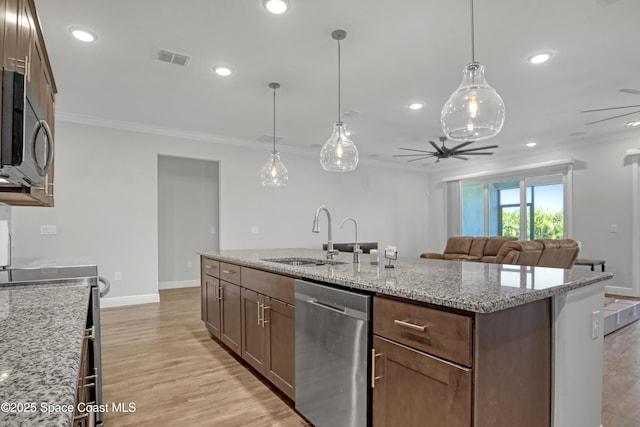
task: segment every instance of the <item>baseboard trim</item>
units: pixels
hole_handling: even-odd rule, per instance
[[[631,288],[622,287],[616,286],[605,286],[605,293],[610,294],[612,294],[624,296],[633,296],[637,297],[640,296],[640,295],[634,295],[634,290]]]
[[[158,292],[154,294],[135,295],[131,296],[121,297],[104,298],[100,300],[100,304],[101,308],[118,307],[132,305],[144,304],[153,303],[159,303],[160,300]]]
[[[197,278],[192,280],[174,281],[159,282],[159,290],[170,289],[183,288],[192,287],[196,287],[200,286],[200,282]]]

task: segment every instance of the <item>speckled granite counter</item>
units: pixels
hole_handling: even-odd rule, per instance
[[[0,402],[3,406],[0,410],[0,426],[71,426],[74,412],[59,410],[50,410],[48,405],[70,405],[74,407],[85,323],[87,316],[91,279],[77,279],[61,281],[41,282],[36,284],[0,285]]]
[[[412,258],[400,258],[394,262],[395,268],[391,269],[383,268],[386,260],[381,257],[379,266],[369,264],[369,254],[362,254],[360,265],[352,263],[353,253],[340,253],[335,259],[346,264],[315,266],[294,266],[267,261],[264,259],[299,257],[325,259],[325,252],[320,250],[298,249],[261,249],[257,250],[237,250],[203,251],[199,254],[223,261],[254,267],[266,270],[397,297],[480,313],[488,313],[502,310],[552,296],[612,278],[613,274],[594,272],[578,269],[567,270],[548,268]]]

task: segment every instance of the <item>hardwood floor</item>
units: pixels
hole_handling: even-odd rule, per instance
[[[106,309],[102,309],[103,340],[104,403],[114,402],[135,403],[135,413],[105,413],[105,426],[176,426],[180,425],[199,426],[309,426],[307,422],[292,409],[279,391],[258,379],[249,369],[211,338],[200,319],[200,288],[160,290],[160,303]]]
[[[310,426],[307,422],[291,408],[290,403],[279,391],[260,379],[244,364],[211,338],[200,319],[200,288],[160,290],[160,303],[106,309],[102,310],[103,338],[104,402],[136,403],[135,413],[105,413],[105,426],[174,426],[179,425],[228,427],[239,426]],[[640,427],[640,320],[605,337],[602,420],[604,427]]]

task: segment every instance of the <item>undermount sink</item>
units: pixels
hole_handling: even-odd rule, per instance
[[[314,266],[331,265],[335,265],[346,264],[345,262],[339,261],[309,258],[293,257],[288,258],[279,258],[263,259],[261,260],[271,262],[295,266]]]

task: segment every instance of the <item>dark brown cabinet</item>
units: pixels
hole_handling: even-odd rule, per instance
[[[294,394],[295,351],[294,346],[295,333],[294,314],[294,282],[295,278],[219,261],[203,256],[201,260],[201,295],[202,299],[201,316],[209,332],[237,353],[249,364],[293,400]]]
[[[0,31],[0,45],[2,49],[2,64],[3,68],[20,72],[25,74],[38,100],[42,111],[54,136],[55,129],[55,98],[57,91],[36,10],[34,0],[0,0],[0,15],[3,19]],[[54,206],[54,174],[53,163],[41,187],[0,187],[0,202],[12,205],[37,206]]]
[[[372,372],[375,376],[373,391],[373,426],[397,426],[452,427],[471,426],[471,370],[458,366],[422,352],[388,340],[375,336],[374,343],[373,367]]]

